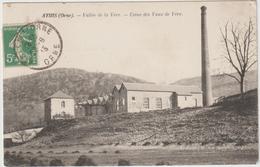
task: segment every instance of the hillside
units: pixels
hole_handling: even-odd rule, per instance
[[[4,80],[4,129],[6,133],[21,128],[36,126],[43,123],[43,100],[57,91],[60,90],[72,96],[77,100],[84,98],[99,96],[110,93],[114,85],[123,82],[145,82],[145,81],[132,77],[117,74],[89,72],[83,71],[85,70],[60,68],[60,69],[49,70],[29,75],[7,79]],[[212,76],[213,94],[215,97],[232,95],[239,93],[239,86],[234,79],[223,75]],[[257,87],[257,71],[250,71],[247,76],[246,89],[249,90]],[[195,85],[200,86],[200,77],[195,77],[181,80],[174,83],[174,84],[187,85]]]
[[[36,123],[42,123],[44,115],[43,100],[57,91],[60,90],[72,96],[77,100],[83,97],[87,99],[87,96],[91,97],[100,96],[110,93],[114,85],[123,82],[145,82],[145,81],[132,77],[122,75],[106,73],[89,72],[83,71],[85,70],[60,68],[60,69],[47,70],[45,71],[29,75],[7,79],[4,80],[3,90],[4,98],[4,127],[5,131],[12,131],[20,127],[30,127]]]
[[[236,80],[226,75],[213,75],[212,78],[213,95],[214,97],[227,96],[237,94],[240,92],[239,85]],[[257,88],[258,83],[257,82],[257,71],[249,71],[246,76],[245,88],[247,92],[247,90],[249,90]],[[184,79],[177,81],[174,83],[172,84],[187,85],[196,85],[200,87],[201,87],[201,78],[199,77],[193,77],[195,78],[190,78]]]
[[[74,120],[68,121],[57,122],[47,127],[32,141],[24,145],[29,147],[34,146],[48,147],[82,145],[115,145],[119,144],[128,145],[145,145],[145,143],[151,145],[167,145],[169,144],[184,145],[196,143],[203,145],[210,144],[215,144],[220,145],[230,143],[238,145],[245,145],[251,143],[257,143],[258,139],[257,138],[257,90],[249,92],[246,96],[248,106],[240,106],[238,101],[234,104],[227,106],[219,106],[207,108],[183,109],[175,111],[158,111],[135,113],[116,113],[108,115],[102,115],[82,118]]]

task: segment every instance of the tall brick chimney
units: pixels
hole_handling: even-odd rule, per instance
[[[212,89],[210,71],[210,63],[208,49],[208,45],[207,28],[206,9],[208,9],[204,6],[202,6],[201,9],[201,57],[202,63],[201,61],[202,67],[202,76],[201,80],[203,95],[203,106],[210,106],[212,103]]]

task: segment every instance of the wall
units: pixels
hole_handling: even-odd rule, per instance
[[[119,112],[119,106],[117,109],[117,100],[119,103],[120,98],[119,100],[119,93],[117,89],[114,89],[112,93],[112,110],[110,111],[115,112]]]
[[[75,104],[74,99],[66,99],[52,98],[51,101],[51,117],[52,119],[54,115],[58,114],[62,114],[63,110],[66,114],[72,115],[70,116],[75,117],[74,106]],[[65,107],[63,108],[62,109],[61,102],[64,101],[65,101]]]
[[[51,101],[52,100],[48,99],[44,101],[44,110],[45,112],[44,117],[45,121],[47,122],[51,120]]]
[[[128,91],[127,94],[127,99],[128,105],[127,103],[128,108],[128,112],[136,112],[154,110],[159,110],[156,105],[156,98],[161,98],[162,100],[162,108],[160,109],[168,109],[172,108],[172,92],[156,92],[138,91]],[[149,98],[149,109],[145,109],[143,106],[143,100],[145,97]],[[132,97],[135,97],[135,100],[132,100]]]
[[[108,111],[105,104],[103,105],[84,105],[84,107],[83,107],[85,110],[85,116],[89,116],[96,115],[106,114]]]
[[[192,94],[190,95],[177,95],[178,99],[178,107],[182,108],[193,107],[198,107],[202,106],[202,94]]]
[[[127,102],[128,98],[127,96],[128,92],[127,90],[124,86],[123,84],[121,88],[122,89],[120,89],[118,97],[119,101],[119,112],[128,112],[128,106],[127,108],[128,100]]]
[[[193,95],[177,95],[178,101],[178,107],[181,108],[194,107],[195,105],[195,101],[192,96]]]
[[[202,94],[203,93],[193,93],[192,95],[194,99],[197,99],[197,107],[202,107],[203,106],[203,102],[202,97],[203,99]]]

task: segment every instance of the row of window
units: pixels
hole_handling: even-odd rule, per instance
[[[148,97],[144,97],[146,98],[143,98],[143,108],[145,109],[149,109],[150,107],[150,99]],[[162,98],[156,98],[155,100],[155,104],[157,109],[162,109]]]
[[[143,108],[145,109],[149,109],[150,107],[150,101],[149,97],[145,97],[144,99],[143,97]],[[159,97],[155,99],[155,104],[157,109],[162,109],[162,98],[159,98]],[[119,110],[120,104],[119,100],[117,100],[116,103],[116,110]],[[121,100],[121,105],[124,106],[125,104],[125,100],[123,97]],[[136,101],[135,97],[132,97],[132,102],[135,103]]]

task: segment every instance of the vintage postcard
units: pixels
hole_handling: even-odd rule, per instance
[[[79,166],[180,165],[196,165],[257,164],[259,159],[258,118],[257,19],[257,3],[253,0],[219,1],[140,1],[42,2],[3,2],[2,49],[3,67],[3,127],[3,166]]]

